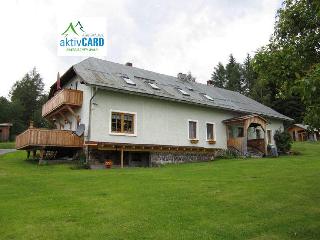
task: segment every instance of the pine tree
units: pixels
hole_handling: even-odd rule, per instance
[[[229,61],[227,65],[226,66],[226,78],[227,80],[226,89],[228,89],[233,91],[242,92],[242,84],[241,69],[240,64],[235,61],[237,60],[233,57],[232,53],[229,58]]]
[[[25,74],[25,76],[14,84],[10,92],[11,98],[11,103],[17,110],[17,114],[20,114],[19,120],[19,124],[16,124],[17,127],[16,132],[19,132],[23,130],[28,127],[30,120],[33,120],[37,126],[41,127],[45,127],[45,123],[41,116],[41,108],[45,98],[44,89],[44,84],[42,79],[40,75],[35,68],[33,70]]]
[[[242,93],[246,95],[250,96],[253,94],[251,94],[253,87],[254,83],[256,82],[257,76],[257,75],[253,68],[252,64],[252,60],[250,55],[248,53],[247,56],[244,61],[243,65],[241,66],[242,82],[243,86],[242,87]]]
[[[224,66],[220,61],[216,67],[214,67],[214,72],[212,74],[211,79],[213,83],[214,86],[217,87],[221,88],[225,88],[227,83],[226,75],[226,71]]]

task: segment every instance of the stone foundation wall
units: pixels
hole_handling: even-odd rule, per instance
[[[150,155],[151,166],[157,166],[165,164],[174,163],[181,163],[194,162],[209,161],[214,159],[214,153],[189,153],[179,152],[175,153],[167,152],[151,152]]]

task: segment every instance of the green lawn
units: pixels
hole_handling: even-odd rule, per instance
[[[0,142],[0,149],[15,149],[15,142]]]
[[[0,157],[0,239],[7,239],[193,239],[282,239],[320,239],[320,144],[303,143],[294,145],[295,150],[301,151],[302,155],[272,159],[220,160],[207,163],[172,165],[160,168],[147,168],[96,170],[71,170],[69,165],[39,166],[24,160],[25,152],[11,153]]]

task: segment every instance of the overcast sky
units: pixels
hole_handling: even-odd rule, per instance
[[[1,32],[0,43],[1,61],[0,96],[8,96],[9,91],[14,82],[22,78],[24,74],[36,66],[43,78],[47,89],[55,82],[58,70],[62,75],[72,64],[82,61],[83,57],[58,57],[56,44],[57,32],[57,20],[68,16],[75,17],[105,17],[107,21],[107,54],[105,59],[120,63],[131,62],[136,67],[176,76],[178,72],[186,72],[191,71],[198,81],[203,83],[210,78],[213,68],[219,61],[226,62],[229,54],[233,53],[238,61],[242,61],[248,53],[253,54],[257,48],[267,43],[273,30],[276,11],[281,5],[281,0],[212,0],[208,1],[166,0],[159,1],[151,0],[136,1],[118,0],[111,1],[105,0],[46,1],[42,0],[6,0],[1,2],[0,15],[0,28]]]

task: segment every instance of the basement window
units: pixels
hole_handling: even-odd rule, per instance
[[[119,133],[134,134],[134,119],[135,115],[134,114],[118,112],[112,112],[111,121],[111,132],[114,133]]]
[[[209,100],[212,101],[214,101],[214,99],[210,96],[206,94],[204,94],[204,97]]]
[[[127,76],[124,75],[120,77],[122,77],[122,78],[127,84],[131,85],[135,85],[137,84],[133,81]]]
[[[149,82],[148,83],[152,88],[156,90],[160,90],[160,89],[155,83]]]
[[[184,95],[187,96],[191,95],[190,94],[183,90],[179,88],[178,87],[178,91]]]

